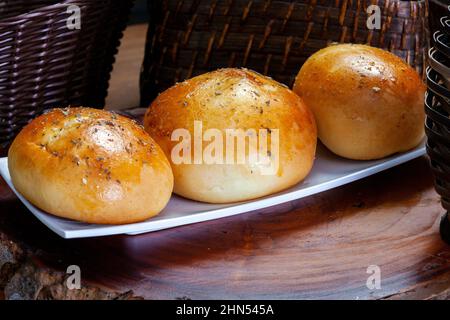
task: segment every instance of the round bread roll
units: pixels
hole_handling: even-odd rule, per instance
[[[418,145],[424,136],[424,97],[425,87],[416,71],[392,53],[365,45],[342,44],[328,47],[317,52],[305,62],[296,79],[293,90],[300,96],[315,115],[320,140],[333,152],[343,157],[358,160],[366,160],[382,158],[398,152],[406,151]]]
[[[248,200],[280,191],[294,185],[306,177],[312,167],[316,149],[317,133],[313,115],[298,96],[286,87],[271,79],[245,69],[223,69],[201,75],[176,85],[159,95],[149,108],[145,116],[144,123],[145,129],[158,143],[171,161],[175,179],[174,192],[187,198],[212,203],[224,203]],[[238,149],[238,138],[230,138],[238,136],[237,131],[246,137],[245,149]],[[257,138],[258,145],[264,146],[265,140],[267,148],[258,151],[250,147],[254,141],[249,137]],[[179,137],[180,130],[190,137],[191,141]],[[179,145],[186,141],[185,148],[180,149]],[[180,155],[184,156],[180,162]]]
[[[35,119],[22,130],[12,143],[8,156],[8,163],[12,181],[16,189],[35,206],[54,215],[89,223],[108,224],[124,224],[145,220],[159,213],[165,206],[170,198],[173,187],[173,177],[169,162],[160,148],[142,128],[130,119],[106,111],[87,108],[69,108],[65,109],[55,109]]]

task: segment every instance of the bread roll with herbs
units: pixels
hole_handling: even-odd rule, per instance
[[[36,118],[22,130],[12,143],[8,156],[8,163],[12,181],[16,189],[28,200],[37,207],[53,215],[89,223],[108,224],[124,224],[145,220],[159,213],[166,205],[171,195],[173,184],[173,177],[169,163],[161,149],[141,127],[128,118],[105,111],[87,108],[69,108],[65,109],[54,109],[47,113]]]
[[[224,203],[248,200],[268,195],[288,188],[303,180],[311,170],[315,155],[317,136],[316,127],[312,113],[298,96],[285,86],[267,77],[246,69],[223,69],[204,74],[178,84],[160,94],[148,109],[144,121],[145,128],[162,148],[171,161],[175,179],[174,192],[187,198],[212,203]],[[242,153],[238,155],[237,146],[226,150],[229,145],[225,137],[235,130],[246,133],[247,145]],[[175,134],[179,129],[184,130],[191,138],[190,149],[183,153],[189,160],[181,162],[177,160],[181,139]],[[214,159],[218,152],[224,162],[207,162],[212,142],[216,143],[217,139],[221,139],[223,146],[222,151],[212,152]],[[259,152],[251,148],[250,140],[257,137],[262,146],[266,137],[267,150]],[[196,131],[200,130],[199,125],[203,133],[203,141],[201,147],[196,139]],[[225,160],[231,149],[237,152],[231,162]],[[264,159],[264,152],[267,156],[264,161],[249,161],[257,158],[261,154]],[[238,156],[245,156],[246,161],[239,162]],[[269,167],[274,171],[265,170]],[[216,139],[211,139],[212,134]]]

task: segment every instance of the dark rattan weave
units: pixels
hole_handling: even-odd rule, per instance
[[[311,54],[333,42],[344,42],[365,43],[390,50],[404,59],[421,73],[427,46],[427,8],[424,0],[416,1],[382,0],[308,0],[286,1],[258,0],[149,0],[151,20],[147,41],[146,54],[141,77],[141,104],[146,107],[156,94],[177,82],[201,73],[221,67],[247,67],[268,75],[288,85],[292,85],[295,76],[304,62]],[[381,30],[369,30],[366,26],[367,16],[366,9],[370,4],[378,4],[382,10]]]
[[[0,19],[0,146],[3,154],[14,136],[28,121],[48,108],[71,105],[80,105],[96,107],[103,107],[107,91],[109,77],[120,40],[133,0],[76,0],[66,0],[53,5],[36,8],[23,14]],[[67,26],[67,7],[72,4],[78,5],[81,10],[81,29],[70,30]],[[10,1],[16,5],[21,2]],[[13,9],[21,12],[20,8]]]
[[[448,213],[450,210],[450,96],[449,83],[444,79],[449,77],[450,73],[446,75],[440,74],[430,66],[426,72],[428,88],[425,103],[426,118],[425,129],[427,136],[427,152],[429,156],[432,169],[435,179],[435,188],[441,197],[442,206],[447,210],[441,221],[440,230],[442,239],[450,244],[450,222]],[[445,16],[450,16],[450,9],[447,11],[448,1],[444,0],[429,0],[430,10],[430,28],[433,32],[432,43],[436,52],[432,54],[433,58],[446,67],[450,69],[450,40],[448,20]],[[445,72],[445,68],[441,68],[441,72]]]
[[[433,70],[430,67],[427,72],[429,90],[428,90],[425,102],[425,107],[427,118],[425,127],[428,139],[427,144],[427,151],[431,160],[431,164],[435,178],[435,186],[437,191],[441,196],[443,207],[450,212],[450,162],[447,160],[450,159],[450,104],[448,99],[450,98],[450,91],[438,84],[439,80],[439,75]],[[443,94],[448,94],[448,97]]]

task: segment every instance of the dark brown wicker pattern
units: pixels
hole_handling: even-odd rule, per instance
[[[441,197],[442,206],[448,211],[442,218],[440,226],[440,231],[442,239],[450,244],[450,218],[449,214],[450,208],[450,91],[443,76],[429,66],[426,71],[428,88],[425,103],[426,118],[425,129],[427,136],[427,151],[435,179],[435,188]],[[441,19],[441,17],[450,15],[448,8],[448,1],[442,0],[430,0],[429,4],[430,14],[429,24],[430,28],[433,32],[432,43],[437,51],[431,55],[441,64],[450,67],[450,34],[447,20]]]
[[[109,77],[120,40],[133,0],[98,0],[94,1],[88,0],[76,1],[68,0],[55,5],[38,8],[24,14],[0,20],[0,139],[1,153],[5,153],[6,148],[16,134],[28,121],[48,108],[71,105],[81,105],[95,107],[103,107],[107,91]],[[81,9],[81,30],[68,30],[67,25],[67,6],[76,3]]]
[[[148,35],[146,53],[141,80],[142,105],[146,106],[157,93],[177,82],[201,73],[221,67],[247,67],[268,75],[290,86],[304,61],[312,54],[332,42],[344,42],[365,43],[390,50],[403,58],[420,72],[424,63],[424,54],[427,48],[427,8],[424,1],[373,0],[312,0],[290,1],[254,0],[149,0],[151,19],[151,23]],[[378,4],[382,10],[382,30],[369,30],[366,26],[367,16],[366,9],[369,4]]]
[[[37,8],[58,3],[61,1],[55,0],[0,0],[0,20],[5,18],[22,14],[27,13]]]
[[[446,0],[428,0],[429,12],[429,24],[430,34],[434,34],[434,32],[441,29],[440,18],[445,15],[448,15],[447,7],[450,5],[450,1]]]
[[[426,127],[426,131],[428,139],[427,144],[427,151],[430,157],[432,169],[436,179],[435,184],[436,190],[441,196],[443,207],[450,212],[450,164],[448,160],[450,157],[450,120],[448,115],[450,110],[449,101],[436,93],[436,90],[430,88],[427,94],[425,106],[427,115]],[[436,74],[429,70],[429,76],[436,79]]]

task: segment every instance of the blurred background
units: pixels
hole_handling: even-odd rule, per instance
[[[147,8],[146,2],[147,4],[147,0],[136,0],[135,3],[134,7],[133,7],[129,24],[147,23],[148,19],[148,15]]]
[[[115,110],[124,109],[132,107],[137,107],[139,104],[139,75],[144,55],[147,27],[149,19],[147,8],[147,0],[136,0],[132,10],[128,24],[129,26],[124,33],[124,37],[121,41],[121,46],[116,57],[116,62],[114,65],[109,85],[108,95],[106,99],[106,108]]]

